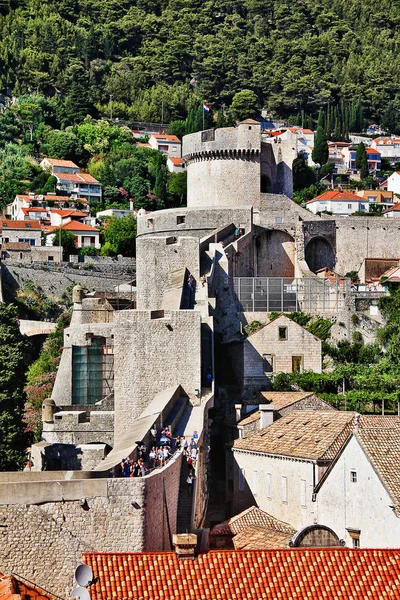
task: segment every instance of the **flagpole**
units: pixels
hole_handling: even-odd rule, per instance
[[[203,126],[203,132],[205,129],[205,122],[204,111],[205,113],[204,108],[204,100],[202,103],[202,110]]]

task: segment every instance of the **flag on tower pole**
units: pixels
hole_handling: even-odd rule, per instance
[[[210,107],[204,100],[203,103],[203,113],[202,111],[203,119],[203,131],[205,128],[205,120],[204,116],[205,112],[209,113],[210,111]]]

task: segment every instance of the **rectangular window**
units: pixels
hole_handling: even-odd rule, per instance
[[[286,503],[287,501],[287,478],[286,476],[282,476],[281,480],[282,498],[282,502]]]
[[[272,495],[271,497],[271,473],[266,473],[266,497],[270,499],[271,499]]]
[[[113,352],[109,352],[105,344],[105,338],[92,336],[87,342],[87,346],[72,346],[72,403],[75,405],[82,405],[93,404],[112,391],[113,387]]]
[[[244,469],[240,469],[239,472],[239,480],[238,485],[239,491],[244,491],[245,474],[245,470]]]
[[[350,202],[348,205],[348,209],[352,209],[352,205]]]
[[[352,483],[356,483],[357,481],[357,472],[355,470],[351,470],[350,473],[350,480]]]
[[[302,507],[306,507],[306,482],[305,480],[301,480],[300,483],[300,499],[301,505]]]
[[[360,538],[353,537],[352,540],[354,550],[360,548]]]
[[[301,373],[303,372],[303,356],[292,356],[292,372],[296,372]]]
[[[280,341],[287,340],[288,335],[287,334],[287,327],[279,327],[278,330],[278,338]]]
[[[274,372],[274,359],[273,355],[269,354],[264,354],[263,357],[263,368],[264,374],[266,374]]]
[[[258,475],[257,470],[253,470],[252,484],[252,491],[254,495],[257,495],[258,491]]]
[[[177,225],[184,224],[186,219],[187,218],[183,215],[179,216],[177,216]]]

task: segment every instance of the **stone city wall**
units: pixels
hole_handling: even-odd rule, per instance
[[[172,238],[158,237],[145,237],[137,238],[137,257],[138,261],[137,276],[137,309],[142,310],[148,309],[157,310],[161,308],[164,292],[168,284],[168,276],[169,272],[185,268],[199,281],[200,267],[199,244],[197,239],[192,237],[180,237]]]
[[[145,235],[150,235],[167,234],[176,235],[183,231],[188,235],[194,236],[200,238],[207,235],[211,231],[232,223],[239,227],[245,227],[249,230],[252,217],[251,214],[251,205],[247,202],[247,206],[237,207],[233,206],[219,207],[210,207],[203,209],[199,207],[184,207],[177,209],[169,209],[154,212],[138,217],[138,237]]]
[[[6,297],[11,297],[20,287],[23,288],[28,281],[33,281],[37,287],[41,289],[46,296],[54,298],[60,302],[62,295],[68,287],[75,284],[79,284],[89,292],[96,291],[113,292],[115,287],[130,280],[133,275],[119,275],[92,271],[78,270],[66,267],[47,267],[43,265],[2,264],[2,275],[3,291]]]
[[[191,310],[169,311],[129,311],[122,311],[115,315],[114,342],[114,369],[115,419],[116,439],[128,431],[135,421],[160,390],[180,384],[189,396],[194,398],[194,390],[201,390],[201,317],[198,311]]]
[[[0,572],[5,574],[12,572],[27,578],[46,589],[65,598],[69,597],[74,585],[73,578],[74,570],[81,560],[82,552],[96,551],[101,552],[156,551],[171,550],[170,536],[176,532],[181,456],[179,453],[165,468],[143,478],[125,479],[111,479],[30,483],[14,484],[13,488],[3,494],[3,488],[10,484],[0,483]],[[21,489],[17,493],[15,485]]]

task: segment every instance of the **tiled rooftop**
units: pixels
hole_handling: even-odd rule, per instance
[[[294,403],[313,395],[313,392],[274,392],[264,391],[259,394],[261,398],[260,399],[262,403],[267,403],[272,402],[274,405],[274,409],[278,411]]]
[[[194,560],[179,560],[174,552],[154,553],[83,553],[83,562],[91,566],[96,582],[90,586],[91,600],[135,599],[164,600],[279,600],[380,600],[400,598],[400,549],[329,549],[294,549],[239,551],[214,551],[200,555]]]
[[[395,510],[398,517],[400,517],[400,418],[396,422],[392,420],[387,427],[364,428],[362,427],[357,431],[356,435],[384,486],[392,498],[396,506]]]
[[[246,528],[234,536],[232,541],[233,545],[236,550],[259,550],[284,548],[288,547],[288,543],[292,538],[294,534],[290,534],[272,529],[260,527],[253,525]]]
[[[6,576],[0,574],[0,600],[52,600],[56,597],[35,585],[27,582],[23,582],[13,575]]]
[[[297,531],[290,525],[273,517],[264,511],[255,506],[252,506],[239,514],[215,526],[210,533],[210,535],[235,535],[244,530],[250,526],[258,526],[258,527],[274,529],[281,532],[294,534]]]
[[[317,410],[313,411],[303,411],[299,410],[292,412],[287,416],[280,419],[269,426],[246,437],[235,440],[233,444],[233,450],[245,450],[253,452],[288,456],[311,459],[333,459],[351,431],[355,414],[354,412],[324,411]]]

